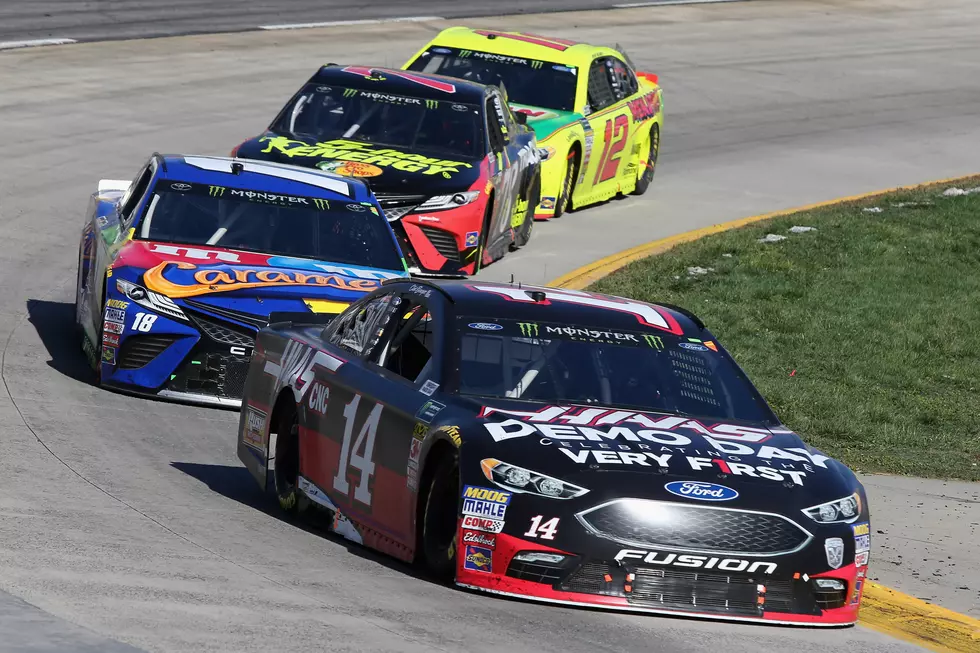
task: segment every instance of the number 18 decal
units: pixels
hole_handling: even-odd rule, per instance
[[[629,118],[622,114],[607,120],[605,124],[603,149],[593,183],[596,184],[607,181],[615,177],[621,160],[620,155],[625,146],[629,131]]]
[[[144,332],[150,331],[158,316],[153,314],[140,312],[135,315],[132,327],[135,331]]]
[[[553,518],[542,523],[543,516],[539,515],[531,518],[530,529],[524,533],[525,536],[550,540],[554,540],[557,532],[559,521],[558,517]]]
[[[373,452],[376,434],[382,411],[384,406],[379,403],[372,409],[352,445],[354,423],[361,396],[356,394],[351,401],[346,404],[343,414],[345,419],[344,433],[337,473],[333,482],[334,490],[349,495],[348,467],[352,467],[360,471],[360,478],[354,492],[354,500],[370,507],[372,498],[369,486],[370,477],[374,475],[375,467]]]

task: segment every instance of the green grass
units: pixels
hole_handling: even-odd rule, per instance
[[[945,185],[794,214],[704,238],[632,264],[593,285],[590,290],[681,305],[698,314],[758,386],[782,421],[814,446],[861,471],[980,480],[980,193],[957,197],[942,197]],[[774,243],[756,242],[771,232],[788,238]],[[816,227],[816,231],[794,234],[787,230],[795,225]],[[714,268],[702,276],[689,276],[688,267]],[[980,187],[980,178],[957,184],[962,188]],[[896,207],[900,202],[919,202],[914,206]],[[881,213],[862,210],[880,206]]]

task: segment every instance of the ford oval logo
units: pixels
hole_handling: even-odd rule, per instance
[[[486,323],[479,322],[467,324],[469,327],[474,329],[491,331],[495,331],[503,329],[503,326],[498,324],[492,323]]]
[[[740,495],[737,491],[725,486],[704,482],[682,481],[676,481],[665,484],[665,489],[672,494],[679,496],[698,500],[711,501],[728,501],[736,498]]]

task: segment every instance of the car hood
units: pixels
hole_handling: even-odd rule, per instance
[[[561,128],[579,120],[584,116],[575,112],[567,112],[511,103],[510,106],[513,111],[525,114],[527,118],[527,123],[534,131],[538,142],[542,141]]]
[[[293,299],[336,302],[346,304],[379,287],[383,279],[407,276],[406,272],[386,270],[306,259],[277,256],[206,246],[185,246],[149,241],[129,241],[122,249],[113,266],[117,270],[126,267],[134,268],[138,276],[136,280],[148,289],[175,299],[184,299],[218,305],[249,298],[278,300]],[[272,304],[248,312],[265,313],[285,309]]]
[[[481,159],[456,159],[429,153],[416,152],[353,140],[337,139],[323,141],[297,134],[270,132],[247,141],[240,146],[237,153],[239,157],[272,161],[320,169],[342,175],[364,178],[375,194],[418,194],[435,195],[466,191],[481,178]]]
[[[783,427],[695,418],[685,416],[590,406],[533,405],[526,402],[494,402],[479,409],[480,423],[475,432],[479,453],[597,490],[593,496],[623,496],[624,487],[635,497],[676,500],[686,489],[673,485],[674,493],[666,485],[685,481],[723,486],[742,494],[750,503],[769,505],[778,494],[781,503],[804,507],[849,495],[858,485],[852,471],[803,442],[798,435]]]

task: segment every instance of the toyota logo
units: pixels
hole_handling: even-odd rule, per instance
[[[174,190],[184,192],[189,190],[193,187],[189,184],[183,183],[172,183],[170,187]]]

